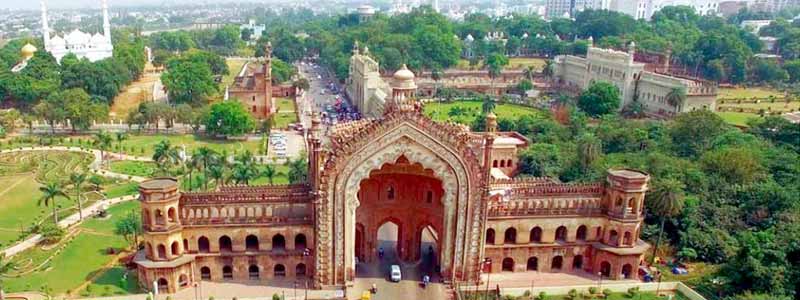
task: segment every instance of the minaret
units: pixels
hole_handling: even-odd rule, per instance
[[[273,48],[270,40],[265,47],[264,79],[265,83],[264,100],[264,112],[260,115],[264,118],[268,117],[272,110],[272,79],[271,70],[272,54]]]
[[[433,8],[435,12],[440,13],[439,2],[438,0],[433,0]]]
[[[50,49],[49,44],[50,40],[49,29],[47,14],[45,1],[41,0],[40,3],[41,9],[42,29],[43,39],[45,49],[49,51]]]
[[[108,12],[108,7],[107,0],[102,0],[103,25],[103,34],[109,44],[111,44],[111,29]]]

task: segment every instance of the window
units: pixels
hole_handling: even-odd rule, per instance
[[[306,276],[306,265],[302,263],[299,263],[296,267],[295,272],[295,276],[298,277],[302,277]]]
[[[491,228],[490,228],[488,229],[487,230],[485,240],[485,244],[495,244],[495,230]]]
[[[211,280],[211,272],[209,267],[202,267],[200,271],[201,273],[201,280]]]
[[[227,236],[223,236],[219,238],[219,242],[220,252],[232,252],[232,241],[230,237]]]
[[[259,242],[258,238],[254,235],[248,235],[246,238],[246,251],[259,251]]]
[[[276,234],[272,239],[272,249],[275,250],[285,250],[286,248],[286,244],[284,236],[280,234]]]
[[[502,271],[513,272],[514,262],[515,261],[511,258],[507,257],[508,258],[504,258],[502,262]]]
[[[576,240],[581,241],[585,241],[586,239],[586,233],[587,229],[586,226],[582,225],[580,225],[576,233]]]
[[[567,229],[565,226],[561,226],[557,228],[555,235],[555,239],[558,241],[565,242],[567,237]]]
[[[198,240],[198,252],[203,253],[209,253],[210,251],[210,245],[209,241],[207,237],[201,236]]]
[[[504,234],[504,243],[511,244],[517,243],[516,242],[516,237],[517,233],[515,228],[511,227],[506,230]]]
[[[426,196],[426,202],[428,203],[432,203],[433,197],[433,192],[431,191],[427,191]]]
[[[537,226],[532,229],[530,233],[530,242],[539,243],[541,242],[542,234],[542,230],[541,228]]]
[[[231,266],[224,266],[222,270],[223,275],[223,279],[233,279],[233,270]]]
[[[250,265],[248,269],[249,279],[254,280],[258,280],[260,277],[259,271],[259,267],[256,265]]]
[[[306,240],[306,236],[303,234],[299,234],[295,236],[295,249],[297,249],[301,250],[306,248],[307,247],[306,244],[307,244]]]
[[[395,191],[393,187],[391,185],[387,190],[387,199],[391,200],[395,199]]]
[[[563,263],[563,257],[561,256],[556,256],[552,258],[551,269],[554,270],[561,270]]]
[[[279,264],[274,267],[274,276],[277,277],[285,277],[286,275],[286,270],[284,265],[280,264]]]
[[[529,271],[537,271],[538,269],[538,258],[536,257],[530,257],[527,262],[527,265],[526,270]]]

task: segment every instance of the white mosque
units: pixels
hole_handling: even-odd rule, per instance
[[[44,0],[41,1],[42,19],[42,30],[45,49],[49,52],[60,62],[62,57],[69,53],[73,53],[79,58],[86,58],[92,62],[112,57],[113,53],[113,46],[111,40],[111,34],[108,10],[107,0],[102,0],[103,24],[103,33],[89,34],[76,29],[61,36],[57,34],[51,38],[48,22],[46,5]]]

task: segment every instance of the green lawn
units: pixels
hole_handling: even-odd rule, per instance
[[[450,120],[471,126],[472,121],[481,114],[482,101],[453,101],[455,102],[443,103],[431,102],[425,104],[424,109],[425,114],[431,117],[436,121],[445,121]],[[517,119],[522,116],[527,115],[536,117],[540,116],[544,113],[538,109],[514,104],[506,104],[498,103],[495,108],[494,113],[500,118]],[[464,110],[460,113],[452,116],[449,113],[458,107]]]
[[[239,141],[212,139],[193,135],[133,135],[127,140],[123,142],[123,149],[127,153],[148,157],[152,156],[154,146],[163,140],[168,140],[172,145],[181,149],[185,147],[189,155],[193,150],[205,146],[221,153],[224,149],[230,154],[246,150],[249,150],[255,154],[258,150],[258,141]]]
[[[797,110],[800,109],[800,101],[796,101],[786,102],[781,100],[777,100],[774,102],[767,101],[763,101],[760,103],[735,103],[729,100],[729,103],[718,103],[718,107],[734,107],[754,109],[763,109],[766,111],[780,111],[780,112]]]
[[[527,66],[532,66],[538,71],[542,70],[546,64],[546,59],[536,58],[514,57],[509,59],[509,63],[504,69],[521,69],[529,67]],[[463,70],[479,70],[484,68],[483,61],[479,61],[477,65],[473,66],[469,66],[469,60],[465,59],[459,59],[455,67],[455,68]]]
[[[110,170],[113,172],[137,176],[147,177],[151,177],[153,173],[156,169],[156,164],[153,162],[124,160],[120,161],[114,161],[110,163]]]
[[[736,88],[718,88],[718,99],[734,99],[745,98],[749,99],[754,97],[759,98],[766,98],[770,96],[774,96],[780,98],[784,96],[782,92],[770,88],[752,87],[745,88],[743,87]]]
[[[235,78],[241,70],[245,62],[242,60],[238,60],[226,59],[226,64],[229,70],[229,74],[223,76],[221,82],[221,90],[224,91],[226,87],[234,82]]]
[[[278,112],[289,112],[296,111],[296,107],[295,102],[293,99],[283,98],[276,98],[275,101],[277,108]]]
[[[273,118],[274,124],[273,128],[288,128],[288,125],[292,123],[296,123],[298,122],[298,118],[296,112],[280,112],[276,114],[275,114]]]
[[[276,171],[278,174],[273,180],[273,184],[287,184],[289,183],[287,175],[289,170],[287,166],[281,164],[279,165],[275,165]],[[260,177],[255,180],[251,182],[251,184],[260,185],[269,184],[268,178],[264,177]]]
[[[760,118],[757,114],[746,113],[732,112],[716,112],[716,114],[720,116],[726,122],[733,125],[742,126],[746,126],[747,120],[754,118]]]
[[[114,206],[108,209],[109,217],[105,219],[89,219],[81,225],[81,232],[59,253],[53,256],[57,248],[45,250],[39,247],[33,248],[17,255],[11,260],[19,265],[21,270],[28,270],[39,265],[52,255],[53,259],[38,271],[18,277],[5,278],[6,292],[38,291],[44,286],[49,287],[55,294],[70,293],[78,295],[74,290],[84,282],[94,278],[91,295],[103,295],[108,291],[112,294],[137,292],[136,287],[129,279],[124,290],[119,283],[124,272],[121,268],[103,269],[115,257],[107,252],[108,248],[122,249],[128,246],[124,239],[113,234],[114,223],[127,213],[138,209],[138,201],[128,201]]]

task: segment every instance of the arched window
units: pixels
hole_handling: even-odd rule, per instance
[[[551,269],[554,270],[561,270],[563,265],[563,257],[559,255],[560,256],[557,256],[553,257],[551,265]]]
[[[250,265],[248,269],[248,271],[249,279],[254,280],[258,280],[260,277],[259,271],[259,267],[256,265]]]
[[[306,276],[306,265],[302,263],[298,263],[295,269],[295,276],[298,277],[302,277]]]
[[[558,227],[555,234],[555,238],[556,240],[561,242],[565,242],[567,238],[567,229],[565,226],[562,226]]]
[[[307,244],[306,237],[305,235],[301,233],[302,234],[297,234],[295,237],[295,249],[298,250],[302,250],[306,248],[307,248]]]
[[[634,207],[635,199],[633,198],[629,198],[627,204],[627,212],[630,213],[634,211]]]
[[[232,252],[232,242],[231,238],[225,235],[219,238],[219,242],[220,252]]]
[[[173,256],[177,256],[180,255],[181,251],[180,250],[180,246],[178,242],[176,241],[174,241],[171,245],[171,253]]]
[[[502,271],[514,272],[513,271],[514,265],[514,261],[512,258],[508,257],[506,258],[504,258],[502,262]]]
[[[505,160],[500,160],[500,166],[501,168],[505,167]]]
[[[151,258],[155,258],[156,256],[156,252],[155,254],[151,243],[148,242],[146,245],[146,252],[147,256]]]
[[[623,278],[628,279],[630,279],[632,275],[632,266],[629,264],[625,264],[622,268],[622,274]]]
[[[622,197],[618,197],[616,200],[615,205],[615,207],[620,208],[618,207],[622,207],[623,201]]]
[[[157,248],[158,250],[158,258],[161,259],[167,259],[166,248],[163,244],[159,244]]]
[[[536,257],[530,257],[527,262],[527,266],[526,270],[529,271],[537,271],[538,269],[538,258]]]
[[[201,280],[211,280],[211,271],[209,267],[205,266],[203,267],[202,267],[200,271],[201,275]]]
[[[188,286],[189,282],[188,280],[188,276],[185,274],[181,274],[179,277],[179,286],[184,287]]]
[[[485,240],[485,244],[489,245],[490,244],[495,244],[495,230],[492,228],[488,228],[490,229],[487,229]]]
[[[393,186],[390,186],[387,190],[387,199],[391,200],[395,199],[395,190]]]
[[[152,225],[151,223],[151,219],[149,210],[145,209],[142,210],[143,222],[144,226],[148,227]]]
[[[603,238],[602,231],[602,227],[598,226],[596,229],[595,239],[602,242]]]
[[[511,159],[508,159],[506,162],[506,167],[510,167],[508,168],[512,167],[513,164]]]
[[[158,281],[158,289],[160,292],[164,292],[168,291],[168,283],[167,279],[163,278],[159,278]]]
[[[535,243],[539,243],[541,242],[542,234],[542,230],[539,226],[535,227],[530,231],[530,241]]]
[[[581,241],[585,241],[586,239],[587,231],[587,227],[583,225],[582,225],[578,227],[576,234],[576,240]]]
[[[572,264],[573,269],[574,269],[578,270],[582,268],[583,259],[582,255],[576,255],[573,259],[573,266]]]
[[[427,191],[426,194],[426,203],[432,203],[433,197],[433,192],[431,191]]]
[[[274,277],[285,277],[286,275],[286,271],[285,266],[281,264],[277,264],[274,268]]]
[[[257,236],[253,235],[248,235],[245,240],[246,244],[246,251],[259,251],[259,241]]]
[[[176,223],[177,221],[176,215],[176,211],[174,207],[172,207],[168,209],[168,221],[171,223]]]
[[[165,223],[164,216],[163,212],[159,209],[156,209],[155,212],[155,221],[156,225],[164,225]]]
[[[602,261],[600,267],[600,271],[603,277],[609,277],[611,273],[611,266],[609,262],[607,261]]]
[[[625,232],[624,234],[623,241],[624,245],[633,245],[633,240],[631,232]]]
[[[611,230],[609,235],[609,239],[608,244],[614,246],[616,246],[618,243],[618,234],[616,230]]]
[[[230,266],[227,265],[223,267],[222,271],[223,275],[223,279],[233,279],[233,268]]]
[[[203,236],[201,236],[198,240],[198,252],[203,253],[209,253],[210,251],[210,243],[207,237]]]
[[[516,229],[513,227],[511,227],[506,230],[504,234],[504,243],[508,244],[512,244],[516,243]]]
[[[272,237],[272,250],[285,250],[286,248],[286,244],[284,236],[280,234],[277,234]]]
[[[495,160],[493,162],[493,167],[496,168],[498,167],[498,162],[499,161]]]
[[[188,252],[189,250],[189,244],[188,239],[183,239],[183,250],[184,252]]]

